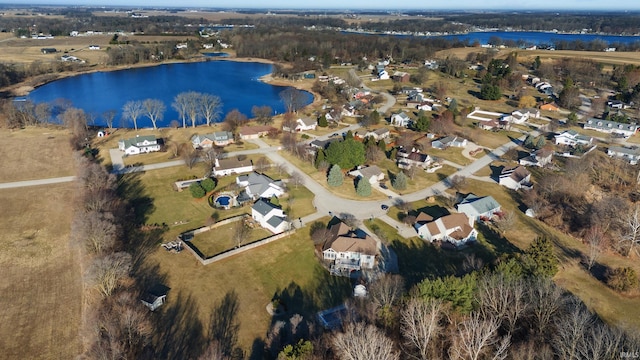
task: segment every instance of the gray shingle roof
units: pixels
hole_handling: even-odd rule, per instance
[[[278,209],[278,207],[267,201],[263,199],[256,201],[252,207],[253,211],[254,210],[263,216],[267,215],[268,213],[274,209]]]

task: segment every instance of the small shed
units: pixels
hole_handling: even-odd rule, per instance
[[[146,306],[152,311],[154,311],[165,303],[167,294],[170,289],[162,284],[157,284],[154,286],[145,293],[143,295],[141,298],[142,303]]]

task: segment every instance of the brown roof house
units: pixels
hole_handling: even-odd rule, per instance
[[[510,168],[504,168],[499,176],[499,184],[513,190],[526,189],[531,189],[532,185],[530,181],[531,173],[523,166],[517,166]]]
[[[420,213],[417,218],[414,227],[421,238],[430,242],[437,241],[443,241],[448,242],[456,246],[461,246],[466,244],[471,241],[475,241],[477,237],[477,232],[474,228],[474,219],[469,217],[463,213],[457,213],[444,216],[434,220],[428,215]]]
[[[347,275],[354,271],[358,271],[362,269],[372,269],[375,265],[375,259],[378,252],[377,242],[362,230],[358,229],[353,230],[343,222],[339,222],[329,228],[331,236],[325,243],[323,247],[323,259],[329,262],[332,274]]]
[[[242,126],[238,132],[239,138],[243,140],[256,139],[268,135],[272,131],[276,131],[278,130],[271,126]]]

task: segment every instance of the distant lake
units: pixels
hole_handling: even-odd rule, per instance
[[[209,61],[207,62],[168,64],[156,66],[115,71],[84,74],[55,81],[42,86],[31,92],[28,97],[35,102],[51,102],[61,98],[70,100],[74,107],[81,108],[87,113],[97,115],[96,125],[105,125],[99,115],[109,110],[116,110],[117,114],[114,120],[114,127],[133,127],[129,121],[122,122],[122,106],[130,100],[158,99],[164,102],[166,109],[164,120],[158,123],[158,127],[167,127],[173,119],[180,121],[178,114],[171,106],[176,95],[182,92],[193,91],[212,94],[220,97],[223,103],[221,119],[231,110],[236,109],[251,118],[251,109],[254,105],[258,106],[269,105],[277,114],[286,111],[279,95],[286,87],[267,84],[258,80],[262,76],[272,72],[272,64],[225,61]],[[142,115],[138,120],[138,127],[152,127],[151,122]],[[307,105],[313,101],[312,93],[305,92]]]
[[[489,32],[472,32],[464,34],[441,36],[447,39],[454,39],[467,40],[472,43],[477,41],[481,44],[487,44],[492,37],[497,37],[504,41],[508,40],[518,42],[522,42],[526,44],[537,45],[545,44],[552,45],[557,42],[563,41],[570,42],[576,41],[589,42],[596,40],[604,41],[608,44],[621,43],[628,44],[640,41],[640,36],[627,36],[609,35],[587,34],[567,34],[551,32],[520,32],[498,31],[493,31]]]

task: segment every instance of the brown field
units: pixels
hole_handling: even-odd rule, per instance
[[[3,165],[0,171],[0,182],[10,182],[35,179],[69,176],[76,174],[71,158],[72,154],[70,147],[68,131],[54,128],[31,128],[10,131],[5,129],[0,130],[0,156],[3,160]],[[35,151],[27,151],[32,148]]]
[[[3,275],[0,280],[0,309],[0,347],[4,359],[71,359],[81,352],[79,337],[82,295],[81,271],[77,252],[70,247],[69,236],[75,183],[62,184],[16,189],[0,190],[1,213],[0,222],[0,265]],[[20,180],[73,174],[72,161],[69,150],[68,139],[64,132],[47,129],[26,129],[11,134],[6,130],[0,131],[0,149],[4,163],[1,181]],[[19,142],[30,144],[40,143],[46,146],[46,151],[27,151],[31,146],[18,146]],[[7,151],[7,148],[17,148],[24,151]],[[48,134],[54,134],[55,138],[47,141]]]

